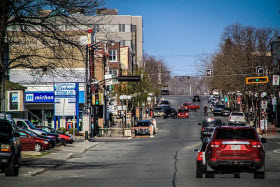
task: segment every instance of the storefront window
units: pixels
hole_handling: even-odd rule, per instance
[[[19,104],[19,96],[18,92],[10,92],[9,95],[9,99],[10,97],[9,102],[10,100],[9,106],[9,110],[18,110]]]

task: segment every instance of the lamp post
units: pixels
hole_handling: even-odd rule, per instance
[[[277,38],[270,43],[271,44],[271,48],[272,62],[274,69],[276,69],[276,74],[279,74],[280,55],[280,36],[277,37]],[[279,106],[278,107],[279,101],[279,86],[277,89],[277,87],[275,88],[276,84],[273,88],[273,94],[276,98],[275,109],[275,125],[279,127],[280,125],[278,124],[279,120],[279,114],[278,110]]]

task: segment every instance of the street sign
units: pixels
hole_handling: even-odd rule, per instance
[[[264,69],[263,66],[257,66],[256,69],[256,74],[263,74],[264,73]]]
[[[273,75],[272,84],[273,85],[279,85],[279,75]]]
[[[226,101],[224,102],[228,102],[228,98],[226,96],[224,100]]]
[[[262,77],[247,77],[246,80],[246,84],[261,84],[268,83],[268,77],[266,76]]]
[[[212,77],[213,75],[213,69],[207,69],[206,74],[207,77]]]
[[[237,97],[237,104],[241,104],[241,97]]]

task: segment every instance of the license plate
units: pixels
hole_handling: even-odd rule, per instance
[[[241,148],[241,146],[239,145],[231,145],[231,150],[240,150]]]

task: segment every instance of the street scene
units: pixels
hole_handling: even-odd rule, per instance
[[[280,2],[276,0],[245,1],[227,0],[196,1],[192,0],[173,2],[167,0],[141,1],[115,0],[61,0],[56,1],[42,0],[25,0],[21,1],[1,0],[0,5],[0,167],[0,187],[24,186],[205,186],[278,186],[280,181],[280,25]]]

